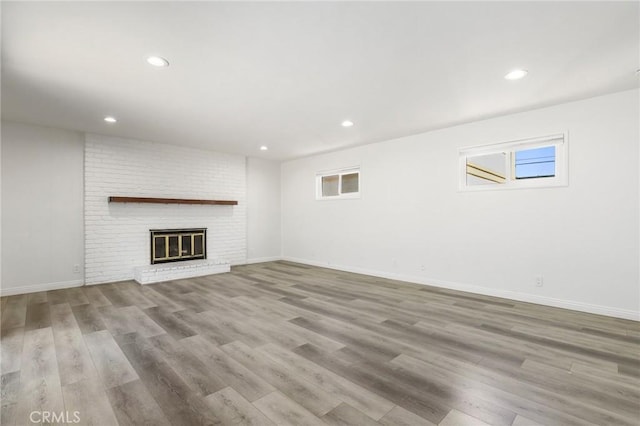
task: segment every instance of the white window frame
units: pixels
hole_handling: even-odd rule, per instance
[[[327,171],[323,171],[316,173],[316,200],[325,200],[348,199],[355,199],[360,198],[361,190],[361,179],[360,166],[353,166],[346,168],[338,169]],[[334,176],[339,175],[338,186],[338,190],[339,194],[334,196],[322,196],[322,178],[328,176]],[[355,173],[358,174],[358,191],[350,193],[342,193],[342,176]]]
[[[480,146],[459,148],[459,191],[477,191],[559,187],[568,186],[568,133],[564,132],[541,137],[531,138]],[[538,148],[548,146],[555,146],[555,176],[524,179],[515,179],[515,151]],[[506,180],[504,184],[488,185],[467,185],[467,158],[480,155],[488,155],[506,152],[505,159]]]

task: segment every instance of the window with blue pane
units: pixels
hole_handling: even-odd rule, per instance
[[[517,189],[568,186],[568,149],[566,134],[559,133],[552,135],[492,144],[459,148],[459,189],[467,191],[502,189]]]
[[[543,147],[516,151],[514,165],[516,179],[525,179],[551,177],[556,175],[556,146],[547,146]]]

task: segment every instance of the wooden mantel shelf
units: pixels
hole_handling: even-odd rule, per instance
[[[187,204],[210,205],[237,205],[239,201],[231,200],[214,200],[192,199],[157,198],[140,197],[109,196],[109,203],[145,203],[168,204]]]

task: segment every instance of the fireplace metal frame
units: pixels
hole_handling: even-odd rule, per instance
[[[150,229],[150,258],[151,264],[157,264],[162,263],[175,262],[207,258],[207,228],[187,228],[183,229]],[[169,237],[177,237],[178,241],[178,256],[169,256]],[[155,242],[157,238],[164,238],[165,253],[165,257],[156,257],[156,247]],[[191,236],[191,251],[187,254],[183,253],[182,244],[184,236]],[[202,254],[195,254],[195,236],[202,236]]]

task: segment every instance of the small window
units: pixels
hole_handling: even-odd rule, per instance
[[[475,147],[460,149],[460,190],[505,189],[560,186],[568,185],[567,163],[567,149],[566,136],[563,134],[546,137]]]
[[[359,179],[360,175],[359,168],[350,168],[335,171],[318,173],[316,177],[316,182],[317,188],[316,199],[322,199],[355,198],[359,197],[360,185]]]

